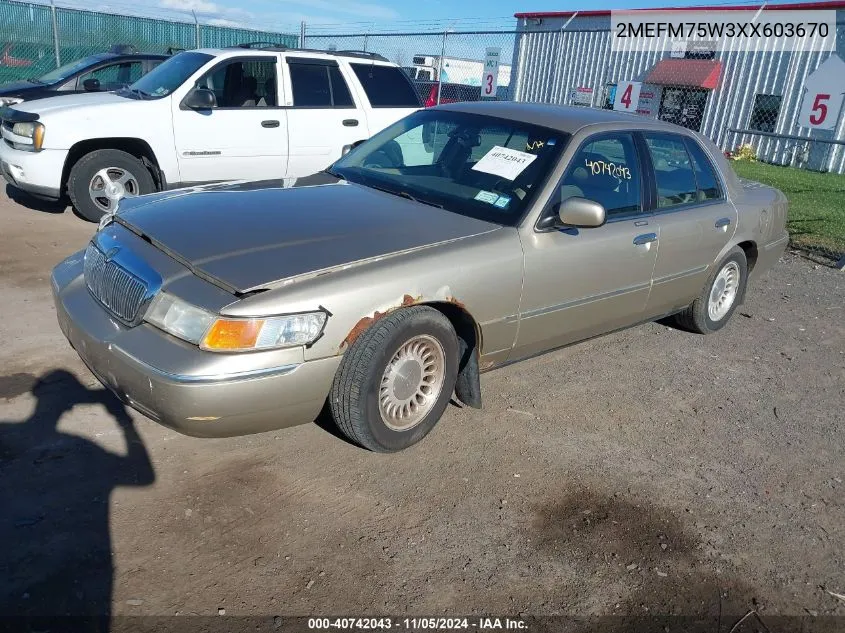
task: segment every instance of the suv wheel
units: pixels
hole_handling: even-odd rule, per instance
[[[94,151],[82,157],[71,170],[68,182],[68,192],[74,208],[84,218],[93,222],[99,221],[104,214],[114,212],[120,200],[125,197],[133,197],[155,191],[155,184],[151,175],[144,164],[134,156],[124,151],[108,149]]]

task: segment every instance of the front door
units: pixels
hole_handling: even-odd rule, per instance
[[[701,125],[709,91],[703,89],[684,87],[664,87],[662,93],[658,119],[682,126],[695,131],[700,131]]]
[[[647,312],[653,317],[687,306],[702,290],[710,273],[710,267],[732,237],[736,229],[738,214],[732,203],[728,201],[711,160],[696,140],[682,135],[658,133],[645,133],[644,137],[654,172],[657,192],[657,212],[654,219],[660,226],[660,245]]]
[[[332,58],[295,56],[286,56],[286,86],[290,157],[286,177],[291,178],[303,177],[319,172],[341,157],[344,148],[369,137],[368,122],[361,105],[354,100],[342,67]]]
[[[287,122],[285,109],[278,107],[278,54],[269,55],[229,58],[214,67],[196,82],[196,86],[210,90],[216,95],[216,106],[206,110],[187,109],[174,99],[172,108],[174,135],[182,183],[193,183],[244,179],[252,181],[283,178],[287,165]]]
[[[641,321],[646,306],[660,235],[659,228],[643,211],[643,178],[634,137],[629,133],[607,133],[588,138],[575,155],[562,180],[559,191],[548,212],[555,213],[560,203],[570,197],[581,197],[598,202],[606,208],[608,221],[604,226],[593,228],[554,228],[543,231],[532,231],[524,240],[525,276],[516,349],[511,359],[524,357]]]

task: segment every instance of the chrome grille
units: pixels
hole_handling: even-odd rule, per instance
[[[103,253],[94,244],[89,244],[85,254],[84,265],[84,276],[86,284],[91,293],[106,309],[125,322],[130,323],[135,320],[144,301],[147,291],[145,283],[112,261],[108,261]]]

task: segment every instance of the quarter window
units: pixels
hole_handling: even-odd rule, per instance
[[[687,149],[691,157],[698,188],[698,199],[701,201],[713,200],[722,198],[722,193],[711,162],[702,148],[696,142],[689,138],[685,139]]]
[[[647,136],[646,141],[651,157],[654,169],[658,196],[658,208],[663,209],[685,204],[693,203],[698,201],[698,190],[693,166],[683,141],[680,137],[670,136]]]
[[[641,211],[640,174],[633,137],[629,134],[607,135],[589,142],[578,151],[561,183],[560,192],[560,202],[572,197],[581,197],[602,204],[606,211],[608,218]]]
[[[372,107],[417,108],[421,105],[418,94],[405,73],[399,67],[372,64],[352,63],[351,66],[362,86]]]

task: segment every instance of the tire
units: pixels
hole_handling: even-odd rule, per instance
[[[374,452],[394,452],[407,448],[423,439],[440,419],[453,393],[458,369],[458,340],[451,323],[440,311],[427,306],[413,306],[398,310],[380,319],[361,334],[347,351],[333,382],[329,398],[332,416],[339,429],[348,439]],[[424,405],[418,405],[415,413],[412,405],[396,406],[405,395],[412,400],[422,398]],[[424,387],[428,387],[429,398],[422,395]],[[388,372],[389,365],[397,358],[392,372]],[[442,351],[442,364],[436,361]],[[439,378],[430,378],[435,372]],[[403,417],[407,408],[408,418]]]
[[[687,330],[702,334],[709,334],[719,330],[727,324],[736,309],[744,300],[747,283],[747,261],[744,251],[738,247],[734,247],[715,267],[700,295],[686,308],[674,317],[677,324]],[[732,284],[734,290],[729,305],[722,304],[722,308],[716,309],[717,300],[711,305],[711,297],[715,298],[719,296],[724,297],[724,290],[717,294],[717,286],[726,288]],[[732,273],[735,277],[733,281],[729,281]],[[711,306],[715,309],[717,313],[711,313]]]
[[[68,193],[74,208],[81,217],[92,222],[98,222],[109,209],[94,202],[88,188],[96,189],[101,183],[103,187],[103,195],[98,198],[102,201],[108,201],[112,208],[116,207],[114,195],[119,197],[121,191],[134,195],[142,195],[156,190],[153,178],[146,167],[138,158],[124,151],[109,149],[92,151],[80,158],[71,169],[67,185]],[[113,197],[109,198],[106,194],[103,178],[97,174],[105,169],[110,181],[118,181],[121,188],[116,190]],[[131,177],[120,183],[122,174],[127,174]]]

